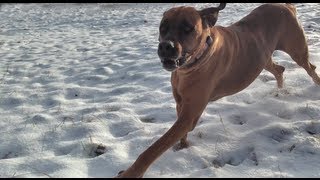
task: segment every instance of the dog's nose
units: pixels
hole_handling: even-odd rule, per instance
[[[159,55],[163,57],[164,56],[171,56],[173,54],[174,50],[174,43],[171,41],[165,41],[160,43],[159,44],[158,49]]]

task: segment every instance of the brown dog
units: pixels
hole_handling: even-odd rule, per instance
[[[218,12],[224,8],[225,4],[221,3],[219,7],[208,8],[198,11],[191,7],[181,7],[173,8],[164,13],[160,26],[160,32],[158,54],[165,69],[172,72],[171,78],[173,94],[176,101],[177,120],[174,124],[164,135],[141,154],[131,167],[119,173],[118,177],[142,177],[149,166],[164,152],[180,140],[180,143],[174,148],[179,149],[188,147],[187,133],[193,130],[200,116],[209,102],[239,92],[251,84],[264,68],[275,76],[279,88],[283,88],[283,73],[285,68],[274,63],[272,59],[272,53],[276,50],[281,50],[289,54],[294,61],[306,70],[316,84],[320,85],[320,79],[315,71],[316,67],[308,61],[308,48],[303,30],[296,18],[296,8],[290,4],[266,4],[257,8],[244,18],[228,27],[214,26],[218,16]]]

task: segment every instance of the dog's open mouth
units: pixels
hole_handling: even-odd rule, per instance
[[[162,64],[163,68],[169,71],[171,71],[175,70],[178,66],[177,67],[177,62],[174,60],[168,59],[164,59],[162,62]]]
[[[170,59],[164,58],[162,62],[164,69],[169,70],[167,71],[172,71],[181,66],[185,64],[187,60],[186,56],[182,56],[176,59]]]
[[[178,65],[179,67],[185,64],[186,60],[186,56],[185,55],[181,57],[176,60],[177,67]]]

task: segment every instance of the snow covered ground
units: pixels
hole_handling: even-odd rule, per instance
[[[167,131],[176,120],[175,103],[171,92],[170,73],[162,68],[156,52],[158,43],[158,28],[163,12],[168,9],[181,4],[3,4],[0,9],[0,177],[113,177],[121,170],[128,168],[142,152]],[[175,152],[170,148],[149,168],[144,177],[320,177],[320,87],[316,85],[303,69],[297,66],[287,54],[277,51],[274,55],[274,60],[285,67],[285,88],[277,91],[275,78],[265,70],[248,88],[232,96],[225,97],[208,105],[197,126],[189,135],[192,147]],[[297,4],[298,15],[307,35],[310,52],[310,61],[318,67],[317,72],[320,73],[320,4],[307,4]],[[260,4],[229,4],[221,13],[217,24],[227,26],[243,17]],[[198,9],[218,4],[190,4]]]

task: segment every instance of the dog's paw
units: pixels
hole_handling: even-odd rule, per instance
[[[130,169],[119,171],[118,175],[115,177],[113,178],[141,178],[143,177],[143,173],[142,173],[139,171],[132,171],[132,169],[128,168]]]
[[[176,144],[173,146],[173,151],[177,151],[181,150],[185,148],[187,148],[191,145],[187,142],[185,142],[183,143],[180,142]]]
[[[124,173],[125,171],[126,170],[122,170],[118,172],[117,176],[113,177],[116,178],[122,178],[123,171]]]
[[[120,175],[126,170],[122,170],[118,172],[118,175]]]

